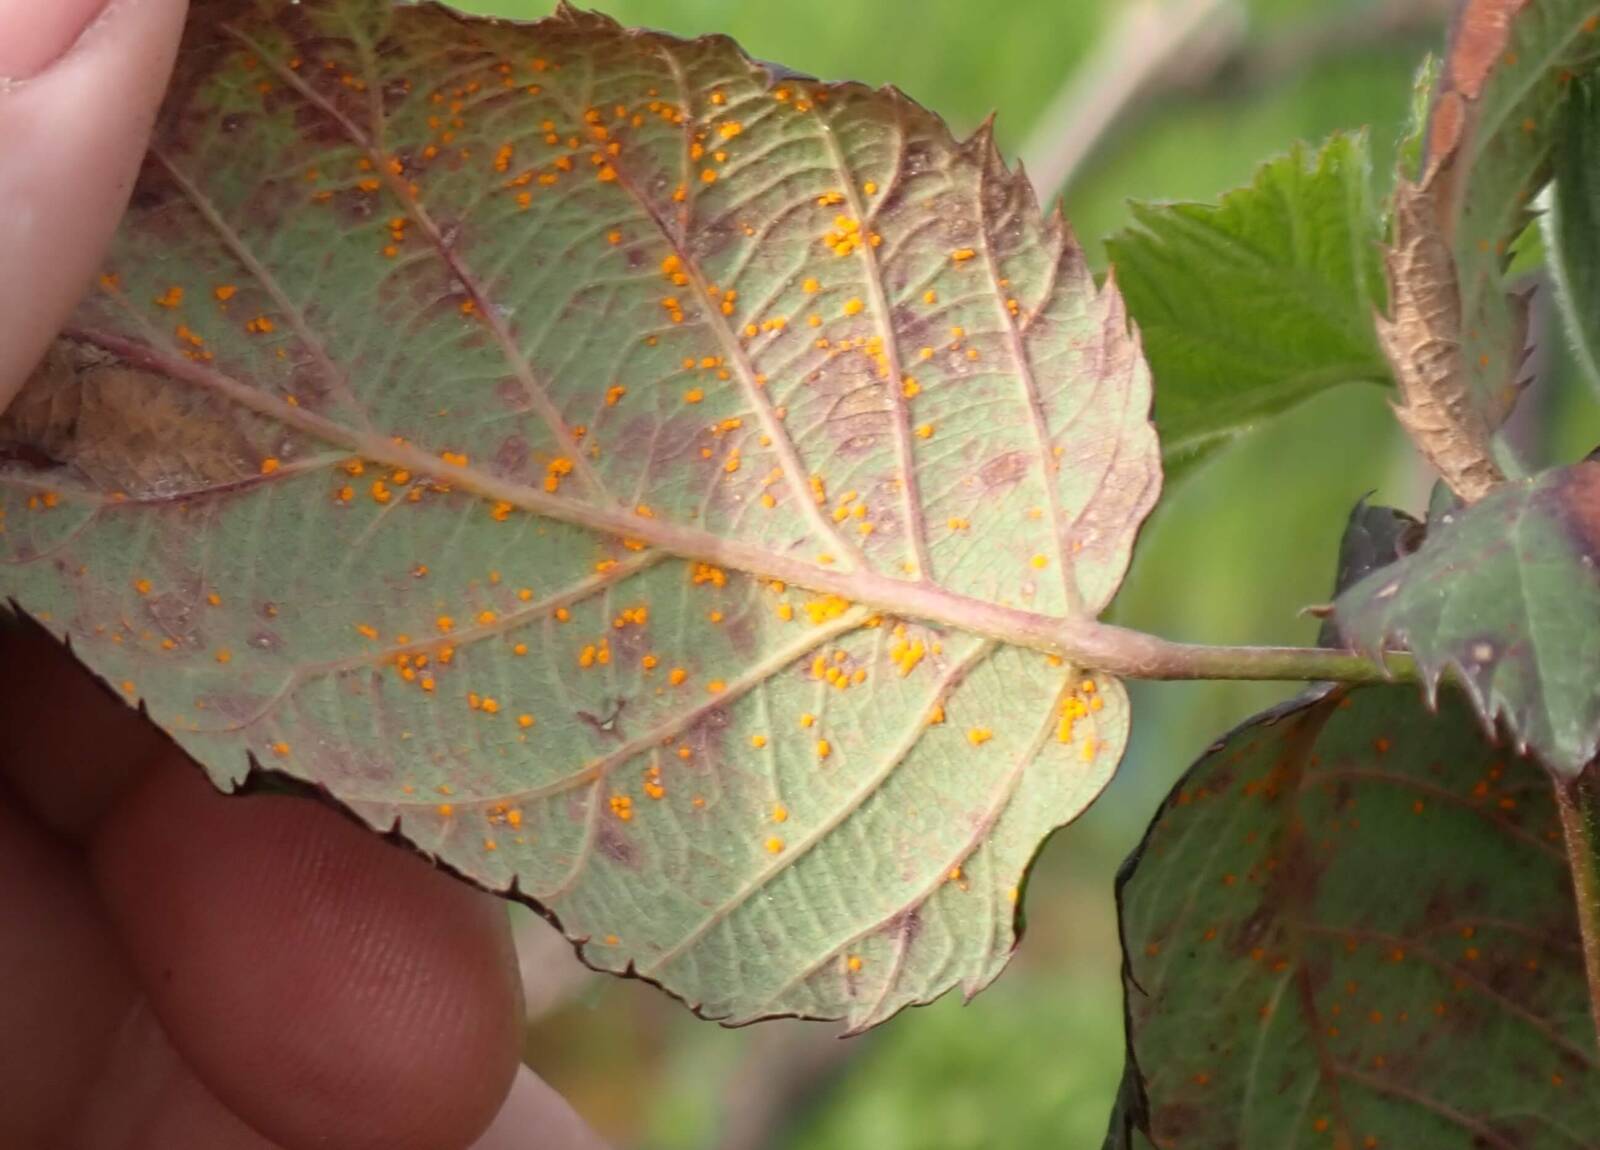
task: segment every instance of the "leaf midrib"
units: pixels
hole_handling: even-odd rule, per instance
[[[105,350],[136,366],[219,393],[234,402],[366,460],[428,476],[489,501],[502,502],[537,515],[613,537],[637,539],[677,557],[712,564],[838,596],[889,615],[915,617],[955,629],[977,633],[1014,645],[1060,655],[1101,645],[1110,629],[1087,617],[1052,616],[956,594],[926,580],[904,580],[866,568],[845,571],[656,518],[642,517],[620,507],[604,507],[554,495],[468,466],[455,466],[414,446],[378,434],[354,431],[302,407],[294,406],[211,367],[182,358],[115,333],[87,328],[68,328],[67,337]]]

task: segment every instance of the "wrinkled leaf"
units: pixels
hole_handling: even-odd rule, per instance
[[[1415,553],[1362,581],[1338,599],[1335,618],[1343,636],[1359,649],[1375,654],[1395,643],[1413,651],[1430,689],[1446,671],[1460,679],[1488,724],[1503,718],[1521,747],[1531,747],[1559,776],[1574,777],[1600,747],[1600,465],[1590,462],[1504,485],[1472,507],[1443,514],[1430,525],[1427,539]]]
[[[1141,332],[1153,372],[1161,383],[1157,415],[1169,473],[1191,466],[1259,422],[1339,384],[1360,381],[1387,384],[1390,374],[1373,331],[1372,314],[1382,303],[1384,290],[1379,260],[1380,220],[1371,200],[1369,159],[1365,135],[1336,135],[1314,154],[1300,147],[1262,167],[1251,185],[1225,194],[1217,204],[1134,204],[1134,226],[1106,242],[1118,283]]]
[[[1144,1093],[1107,1145],[1125,1148],[1142,1121],[1156,1145],[1198,1150],[1290,1146],[1567,1150],[1591,1144],[1600,1124],[1600,1084],[1571,889],[1550,782],[1534,765],[1486,742],[1462,699],[1448,691],[1432,716],[1409,689],[1396,686],[1339,691],[1293,703],[1246,724],[1213,747],[1179,782],[1123,875],[1121,901],[1129,1022],[1128,1096]]]
[[[1556,295],[1577,362],[1589,384],[1600,389],[1600,94],[1595,77],[1590,76],[1574,81],[1573,92],[1561,113],[1551,198],[1543,222],[1549,266],[1557,287]]]
[[[1386,259],[1392,314],[1377,318],[1378,337],[1394,372],[1399,398],[1393,407],[1397,418],[1418,448],[1453,491],[1469,502],[1479,499],[1505,478],[1493,456],[1492,425],[1463,361],[1462,307],[1455,266],[1447,241],[1437,225],[1434,199],[1427,187],[1401,181],[1394,197],[1393,232]]]
[[[229,787],[256,762],[319,784],[353,811],[492,890],[516,892],[552,914],[593,966],[655,980],[709,1016],[734,1021],[787,1013],[869,1024],[957,985],[972,994],[999,973],[1016,941],[1018,889],[1043,837],[1081,812],[1107,782],[1127,738],[1127,700],[1117,681],[1046,654],[1108,603],[1161,482],[1145,366],[1115,290],[1098,291],[1060,217],[1041,219],[1026,180],[1005,169],[986,131],[964,144],[897,91],[817,83],[755,66],[723,37],[686,43],[566,9],[536,26],[507,26],[373,0],[199,1],[154,148],[101,286],[5,425],[0,586]]]

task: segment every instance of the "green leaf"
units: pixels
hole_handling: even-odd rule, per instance
[[[1143,1091],[1143,1123],[1156,1145],[1211,1150],[1246,1146],[1483,1147],[1498,1150],[1564,1150],[1589,1143],[1600,1122],[1600,1083],[1573,901],[1550,782],[1535,766],[1485,742],[1460,696],[1446,691],[1433,717],[1405,687],[1375,687],[1303,699],[1242,726],[1210,750],[1176,786],[1125,873],[1120,892],[1129,1024],[1128,1094]]]
[[[1017,892],[1043,837],[1084,810],[1107,782],[1127,740],[1127,701],[1118,682],[1048,654],[1108,603],[1161,483],[1146,370],[1115,290],[1097,291],[1080,251],[983,134],[964,143],[900,93],[777,75],[721,37],[685,42],[570,10],[522,27],[374,0],[313,0],[293,5],[198,2],[154,148],[101,286],[9,420],[0,483],[0,591],[49,627],[229,787],[256,762],[318,784],[355,812],[486,887],[537,902],[597,968],[649,978],[718,1020],[796,1013],[865,1026],[957,986],[973,994],[1001,970],[1018,938]]]
[[[1557,288],[1556,295],[1578,365],[1589,384],[1600,389],[1600,94],[1595,77],[1590,76],[1574,81],[1572,94],[1560,115],[1551,201],[1542,221],[1549,264]]]
[[[1522,748],[1531,747],[1558,776],[1575,777],[1600,749],[1600,691],[1596,691],[1596,669],[1600,667],[1600,463],[1587,462],[1528,480],[1503,484],[1477,504],[1441,515],[1416,553],[1368,577],[1339,597],[1335,617],[1343,636],[1357,648],[1378,655],[1390,643],[1402,643],[1413,652],[1430,688],[1448,671],[1461,680],[1488,725],[1503,717]]]
[[[1462,369],[1483,419],[1492,427],[1508,416],[1520,391],[1527,339],[1527,298],[1508,293],[1507,265],[1514,246],[1529,225],[1532,200],[1548,180],[1561,109],[1574,77],[1592,67],[1600,50],[1600,4],[1592,0],[1487,0],[1462,7],[1443,69],[1429,124],[1423,182],[1434,201],[1438,228],[1453,252],[1459,296],[1458,329]]]
[[[1228,193],[1216,204],[1133,205],[1135,226],[1107,242],[1117,282],[1140,329],[1153,373],[1160,383],[1157,416],[1169,473],[1192,465],[1260,421],[1335,386],[1356,381],[1387,383],[1390,373],[1375,336],[1372,317],[1385,292],[1379,260],[1380,220],[1370,198],[1370,166],[1365,135],[1335,135],[1314,155],[1299,147],[1261,168],[1251,186]]]

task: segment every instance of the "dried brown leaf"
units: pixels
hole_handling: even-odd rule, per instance
[[[1401,399],[1394,406],[1398,420],[1454,492],[1470,503],[1477,500],[1505,478],[1492,458],[1489,425],[1464,369],[1460,335],[1462,311],[1454,260],[1440,224],[1432,179],[1419,185],[1403,181],[1396,191],[1393,240],[1386,257],[1392,316],[1377,318],[1379,339],[1394,371]]]

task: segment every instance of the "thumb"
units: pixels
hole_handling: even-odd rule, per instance
[[[131,192],[179,41],[188,0],[0,0],[0,410],[7,405],[65,322],[99,266]]]

